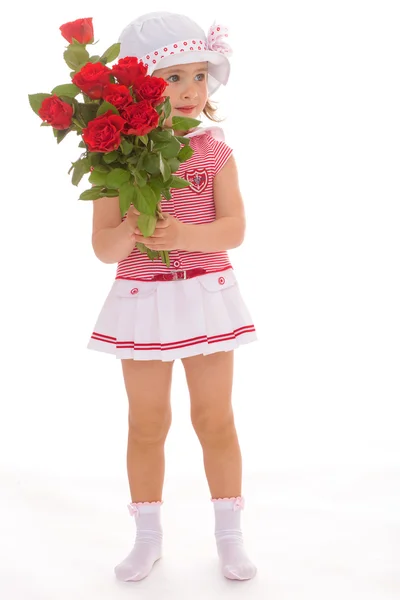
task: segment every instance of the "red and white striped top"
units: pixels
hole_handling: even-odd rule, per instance
[[[209,130],[197,131],[195,136],[191,138],[190,144],[194,151],[193,156],[181,165],[179,170],[174,174],[191,182],[191,186],[181,189],[171,189],[172,200],[163,200],[161,204],[162,212],[169,213],[184,223],[203,224],[214,222],[216,215],[213,194],[213,181],[215,176],[225,164],[232,153],[232,149],[223,141],[215,139]],[[179,250],[170,251],[170,268],[159,259],[153,261],[135,247],[130,255],[119,262],[117,266],[116,279],[133,279],[150,280],[156,274],[179,270],[186,270],[199,267],[203,268],[208,272],[215,272],[232,268],[227,251],[209,253],[195,252],[190,252]]]

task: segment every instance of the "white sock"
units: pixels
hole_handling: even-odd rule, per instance
[[[257,570],[255,566],[250,560],[245,551],[243,543],[243,538],[240,525],[241,511],[244,507],[244,497],[236,497],[238,498],[213,499],[215,514],[215,535],[217,544],[217,548],[223,574],[228,579],[244,580],[253,578]]]
[[[146,577],[150,572],[155,562],[161,558],[162,552],[162,542],[163,534],[160,519],[160,510],[162,502],[143,503],[132,503],[128,505],[129,513],[135,517],[136,523],[136,537],[134,547],[127,557],[119,564],[114,569],[117,578],[122,581],[138,581]]]

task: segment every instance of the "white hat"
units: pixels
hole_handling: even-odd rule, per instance
[[[226,84],[229,78],[230,68],[228,57],[231,53],[231,49],[225,41],[228,35],[228,31],[226,27],[216,24],[210,27],[208,35],[191,19],[183,15],[166,12],[154,12],[142,16],[131,22],[122,32],[119,38],[121,44],[119,58],[124,58],[130,56],[136,57],[148,67],[148,74],[152,74],[155,69],[196,62],[208,62],[208,89],[210,97],[222,84]]]

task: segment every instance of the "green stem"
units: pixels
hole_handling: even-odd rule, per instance
[[[170,265],[169,255],[168,251],[161,251],[160,254],[161,254],[161,258],[165,265],[169,267]]]

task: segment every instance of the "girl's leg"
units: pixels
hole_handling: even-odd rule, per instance
[[[162,543],[162,529],[160,519],[160,511],[165,468],[164,445],[171,421],[170,394],[173,363],[158,361],[135,361],[126,359],[121,361],[126,389],[129,402],[129,423],[127,457],[128,476],[132,502],[129,506],[131,514],[136,518],[136,538],[133,550],[115,569],[116,577],[123,581],[139,581],[149,574],[155,562],[161,557]]]
[[[191,417],[193,425],[202,447],[206,474],[215,510],[215,533],[223,574],[230,579],[250,579],[256,574],[256,568],[249,559],[243,547],[243,540],[240,524],[240,514],[243,507],[242,490],[242,464],[241,453],[234,421],[234,415],[231,401],[232,389],[234,356],[232,351],[191,357],[183,360],[191,401]]]
[[[161,501],[165,470],[164,444],[171,424],[171,415],[170,396],[173,362],[151,361],[135,361],[131,359],[123,359],[122,363],[123,375],[129,403],[129,422],[127,456],[127,469],[132,502]]]
[[[204,464],[210,491],[213,498],[228,498],[241,496],[242,490],[242,458],[234,421],[234,416],[231,401],[234,357],[233,352],[221,352],[205,356],[201,355],[182,360],[185,370],[191,401],[191,420],[203,450]]]

